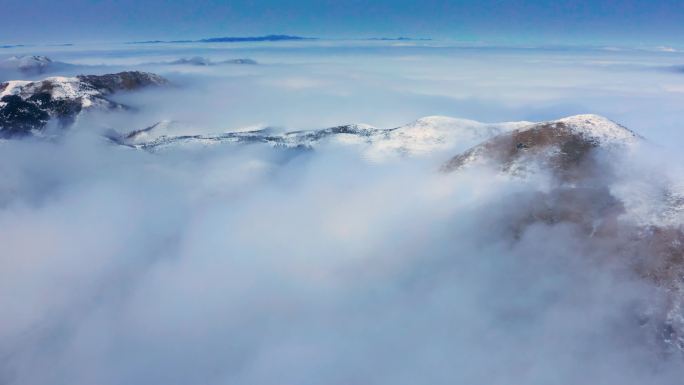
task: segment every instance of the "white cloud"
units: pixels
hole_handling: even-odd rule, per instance
[[[611,248],[579,236],[571,224],[532,225],[516,238],[510,228],[550,186],[547,178],[515,180],[481,169],[446,176],[437,172],[447,152],[380,163],[365,162],[361,148],[330,144],[317,151],[297,152],[257,145],[173,149],[154,154],[114,147],[98,138],[97,129],[138,129],[162,119],[186,122],[191,132],[214,132],[261,124],[294,129],[363,122],[389,128],[429,115],[452,115],[495,121],[567,116],[577,112],[600,112],[623,123],[640,122],[635,129],[654,138],[671,138],[669,113],[681,111],[680,96],[662,92],[677,74],[613,69],[591,53],[396,48],[398,53],[352,48],[320,52],[247,50],[238,56],[255,58],[264,65],[200,68],[190,73],[166,72],[177,87],[118,97],[139,109],[137,113],[84,115],[73,131],[57,142],[15,141],[0,144],[0,304],[0,382],[11,384],[350,384],[554,383],[581,384],[596,382],[634,384],[675,382],[684,374],[678,357],[662,358],[634,313],[661,297],[650,283],[627,274],[624,264],[610,265],[600,258]],[[74,54],[83,62],[100,62],[98,55],[121,55],[120,63],[150,62],[133,50]],[[641,65],[652,59],[633,52],[617,60]],[[630,181],[613,192],[629,196],[641,184]],[[624,171],[636,181],[659,167]],[[187,56],[161,51],[154,60]],[[581,65],[586,58],[602,63]]]

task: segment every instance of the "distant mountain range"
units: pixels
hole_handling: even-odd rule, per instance
[[[127,44],[150,44],[173,43],[210,43],[233,42],[267,42],[288,41],[317,40],[315,38],[287,35],[264,35],[266,36],[243,37],[222,37],[208,38],[196,40],[168,40],[170,41],[162,40],[138,41],[130,42]]]
[[[179,43],[222,43],[245,42],[268,42],[289,41],[320,40],[320,38],[296,36],[290,35],[264,35],[266,36],[242,37],[219,37],[194,40],[160,40],[138,41],[130,42],[126,44],[146,44]],[[430,38],[416,38],[401,36],[399,37],[375,37],[355,39],[350,40],[380,41],[430,41]]]
[[[160,63],[158,64],[181,65],[204,66],[213,66],[227,64],[237,64],[254,65],[259,64],[255,60],[247,58],[231,59],[227,60],[215,61],[205,57],[195,56],[196,57],[182,58],[167,62]]]
[[[430,41],[433,39],[429,38],[423,38],[401,37],[373,37],[371,38],[362,39],[362,40],[379,41]]]

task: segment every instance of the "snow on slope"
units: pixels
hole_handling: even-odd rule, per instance
[[[22,81],[18,80],[6,82],[6,86],[0,93],[0,98],[9,95],[15,95],[19,96],[23,99],[27,99],[30,97],[39,93],[47,93],[51,96],[53,100],[74,100],[80,98],[82,107],[91,107],[94,103],[93,97],[101,95],[101,93],[88,84],[83,82],[76,77],[49,77],[40,81]]]
[[[134,147],[154,151],[169,147],[229,143],[267,143],[275,146],[292,148],[299,147],[312,148],[324,144],[360,146],[366,159],[373,161],[382,161],[393,157],[410,156],[422,156],[437,152],[463,150],[495,135],[532,124],[528,122],[489,124],[469,120],[438,116],[430,116],[418,120],[407,125],[388,129],[378,128],[365,124],[354,124],[318,130],[293,131],[282,133],[278,133],[271,129],[260,128],[255,130],[206,135],[179,134],[177,128],[170,131],[169,127],[175,127],[172,123],[166,122],[153,126],[148,130],[141,130],[122,138],[121,143]]]
[[[32,82],[31,81],[13,80],[0,84],[0,98],[1,98],[7,95],[15,95],[20,93],[24,86]]]
[[[440,116],[429,116],[417,120],[407,125],[386,131],[382,137],[372,142],[366,154],[375,159],[380,159],[395,154],[401,154],[411,156],[418,156],[439,151],[464,149],[501,133],[532,124],[528,122],[516,122],[492,124],[481,123],[477,121]]]
[[[561,141],[573,136],[597,146],[608,146],[638,142],[640,137],[631,131],[599,115],[578,115],[557,120],[538,123],[527,122],[483,123],[477,121],[440,116],[428,116],[403,126],[386,129],[363,124],[353,124],[322,129],[284,132],[260,127],[254,130],[207,135],[192,135],[172,122],[164,122],[123,138],[117,142],[133,147],[153,151],[181,146],[202,146],[229,143],[263,143],[286,148],[313,148],[326,145],[358,146],[364,158],[375,163],[399,157],[410,157],[463,152],[461,163],[471,163],[491,152],[487,144],[488,139],[510,136],[517,137],[541,129],[546,135],[557,136]],[[552,152],[558,152],[556,139],[551,139],[553,146],[548,149]]]
[[[636,141],[639,137],[632,131],[602,116],[591,114],[583,114],[564,118],[556,121],[564,124],[580,133],[584,136],[592,139],[602,144],[630,143]]]
[[[50,77],[37,81],[12,81],[0,83],[0,136],[4,137],[33,135],[45,128],[49,121],[55,121],[64,129],[72,124],[82,111],[95,107],[103,109],[125,109],[125,106],[106,98],[110,95],[120,91],[130,91],[150,86],[159,86],[169,83],[166,79],[154,74],[137,71],[126,71],[121,73],[98,75],[81,75],[74,77]]]

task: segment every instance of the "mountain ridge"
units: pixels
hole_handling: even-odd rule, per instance
[[[109,100],[108,96],[121,91],[131,91],[150,86],[157,86],[167,84],[167,80],[155,74],[136,71],[128,71],[114,74],[96,75],[79,75],[75,77],[50,77],[36,81],[23,81],[17,80],[0,83],[0,136],[6,138],[16,136],[22,136],[40,132],[52,120],[56,120],[60,127],[67,127],[71,125],[79,114],[84,110],[97,108],[104,109],[125,109],[129,106]]]
[[[521,174],[529,170],[529,165],[533,159],[544,164],[545,168],[559,172],[559,177],[569,179],[578,178],[577,173],[583,171],[591,172],[591,166],[584,163],[590,162],[594,149],[599,148],[621,147],[633,145],[644,139],[628,129],[604,117],[598,115],[582,114],[556,120],[537,123],[496,136],[454,156],[441,166],[441,171],[448,173],[475,164],[489,164],[502,171]]]
[[[169,43],[173,44],[184,43],[222,43],[227,42],[231,43],[236,42],[268,42],[291,41],[313,40],[317,40],[317,38],[305,37],[292,35],[274,34],[269,35],[238,37],[219,37],[198,39],[194,40],[190,39],[184,40],[159,40],[137,41],[129,42],[126,44],[160,44]]]

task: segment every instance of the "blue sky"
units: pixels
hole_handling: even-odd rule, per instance
[[[407,36],[523,43],[586,43],[675,44],[684,31],[684,2],[675,0],[573,0],[546,1],[534,0],[493,0],[465,1],[425,0],[421,1],[395,0],[362,1],[358,0],[256,0],[234,1],[204,0],[119,0],[0,0],[2,13],[13,17],[3,17],[3,32],[0,36],[0,43],[49,43],[143,39],[179,39],[234,35],[240,36],[279,33],[324,37]]]

